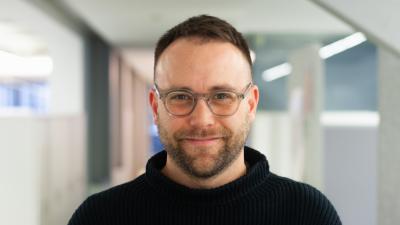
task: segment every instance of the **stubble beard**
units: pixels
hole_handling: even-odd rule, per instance
[[[231,165],[239,156],[242,151],[250,129],[250,124],[249,119],[247,116],[236,133],[224,127],[209,129],[202,129],[180,130],[171,135],[169,135],[162,123],[158,123],[158,133],[167,153],[178,167],[186,174],[196,179],[207,179],[218,175]],[[211,136],[219,136],[224,137],[220,139],[221,145],[210,146],[216,148],[211,152],[216,152],[216,156],[210,158],[211,162],[209,162],[207,168],[199,166],[195,161],[199,159],[188,154],[190,152],[194,153],[205,152],[209,152],[206,147],[192,146],[188,146],[184,143],[184,139],[189,137],[193,138],[197,137],[198,138],[210,137]]]

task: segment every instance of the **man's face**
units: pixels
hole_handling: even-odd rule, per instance
[[[158,127],[160,138],[166,149],[168,155],[177,166],[190,176],[197,178],[210,178],[220,173],[243,153],[243,147],[248,134],[251,122],[254,118],[258,99],[258,88],[254,85],[241,102],[237,111],[234,115],[226,117],[215,116],[210,110],[204,100],[199,99],[196,106],[191,114],[183,117],[177,117],[169,114],[155,92],[151,91],[149,96],[154,120]],[[209,93],[214,90],[229,89],[242,94],[251,80],[250,67],[239,49],[229,43],[216,41],[202,42],[197,39],[188,39],[184,38],[174,42],[162,53],[156,68],[156,82],[161,92],[184,88],[196,93]]]

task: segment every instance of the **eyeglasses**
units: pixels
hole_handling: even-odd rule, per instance
[[[199,98],[203,98],[206,102],[209,109],[214,115],[223,117],[226,116],[231,116],[236,113],[239,107],[241,100],[245,98],[248,92],[253,85],[251,81],[246,87],[243,93],[240,93],[228,90],[220,90],[212,92],[208,94],[201,94],[192,92],[188,90],[182,89],[176,89],[167,91],[163,93],[161,93],[156,83],[154,86],[154,90],[162,101],[168,113],[174,116],[182,117],[191,114],[195,108]]]

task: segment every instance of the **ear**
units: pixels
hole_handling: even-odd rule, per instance
[[[149,92],[149,102],[151,107],[153,118],[154,123],[157,124],[158,124],[158,97],[153,88]]]
[[[250,121],[253,121],[255,118],[257,107],[259,100],[259,90],[257,86],[255,85],[253,85],[250,90],[247,99],[247,101],[249,108]]]

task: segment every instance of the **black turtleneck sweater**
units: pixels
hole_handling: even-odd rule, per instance
[[[176,183],[162,174],[161,170],[166,163],[166,152],[158,153],[148,161],[145,174],[132,181],[91,196],[83,202],[69,221],[69,225],[127,225],[156,224],[191,225],[199,224],[206,225],[236,224],[249,225],[339,225],[341,222],[334,208],[324,195],[311,186],[278,176],[270,172],[266,158],[260,153],[245,146],[245,159],[249,166],[247,174],[232,182],[217,188],[204,190],[200,189],[192,189]]]

